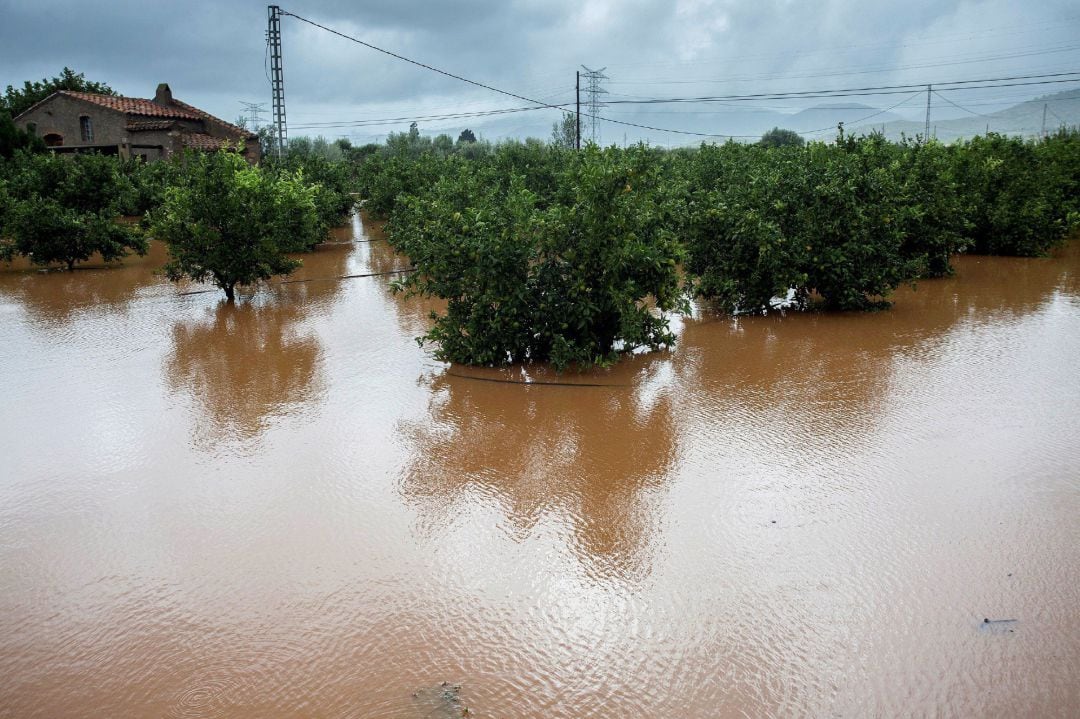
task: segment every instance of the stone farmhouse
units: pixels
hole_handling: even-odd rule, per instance
[[[18,127],[44,138],[44,143],[56,152],[94,151],[126,158],[140,158],[147,161],[163,159],[186,149],[210,151],[237,146],[250,163],[259,162],[261,153],[257,135],[173,98],[169,85],[163,83],[158,86],[153,100],[71,91],[57,91],[13,119]]]

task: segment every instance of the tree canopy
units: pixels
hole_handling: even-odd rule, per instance
[[[37,266],[62,262],[71,270],[76,263],[86,261],[97,253],[107,262],[122,258],[132,250],[143,255],[147,249],[146,240],[130,227],[115,221],[122,209],[131,204],[134,192],[131,180],[122,172],[114,159],[94,154],[59,157],[47,154],[33,155],[18,152],[10,166],[6,183],[10,197],[2,221],[8,238],[0,241],[0,258],[9,259],[16,254],[25,255]]]
[[[800,147],[805,144],[804,138],[796,132],[792,130],[775,127],[764,134],[758,144],[765,147],[782,147],[787,146]]]
[[[577,129],[577,116],[573,113],[565,112],[560,120],[552,124],[552,145],[566,149],[573,149],[576,147]]]
[[[17,150],[28,150],[32,152],[40,152],[45,150],[45,145],[42,140],[31,133],[19,129],[13,122],[10,114],[5,110],[0,110],[0,158],[11,159]]]
[[[325,228],[320,221],[317,206],[319,186],[306,184],[302,171],[291,172],[283,170],[273,173],[250,165],[236,153],[222,151],[213,153],[189,153],[185,159],[184,171],[178,181],[166,191],[163,206],[150,213],[151,233],[168,244],[172,258],[164,270],[171,280],[187,277],[199,282],[210,281],[223,290],[229,302],[235,298],[235,287],[289,273],[301,264],[286,253],[306,250],[322,239]]]
[[[117,95],[115,91],[105,83],[87,80],[83,73],[78,73],[65,66],[59,75],[51,79],[44,78],[38,82],[25,81],[19,89],[9,85],[0,101],[0,109],[7,110],[13,118],[24,112],[32,106],[55,92],[62,90],[86,92],[110,95]]]

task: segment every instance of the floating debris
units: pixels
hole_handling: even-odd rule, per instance
[[[417,716],[426,719],[460,719],[473,716],[460,697],[461,685],[444,682],[436,686],[420,689],[412,693],[412,697],[418,704],[419,711]]]

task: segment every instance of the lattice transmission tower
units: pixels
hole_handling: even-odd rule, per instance
[[[582,65],[584,71],[581,76],[586,82],[586,92],[587,96],[586,107],[590,141],[596,144],[600,143],[600,109],[605,106],[601,99],[601,95],[607,94],[606,90],[602,88],[601,81],[609,79],[604,73],[607,67],[596,70],[590,69]]]
[[[265,103],[254,103],[243,101],[239,101],[244,108],[246,114],[246,118],[250,124],[248,129],[252,132],[258,132],[262,119],[262,113],[265,112]]]
[[[267,43],[269,49],[273,107],[272,112],[276,138],[275,146],[276,154],[280,158],[287,143],[283,72],[283,62],[281,40],[281,17],[283,12],[279,6],[271,5],[268,9]]]

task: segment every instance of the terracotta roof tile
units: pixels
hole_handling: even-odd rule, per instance
[[[166,130],[170,128],[174,125],[174,121],[169,118],[164,120],[131,121],[126,124],[126,129],[131,132]]]
[[[181,107],[170,107],[158,104],[149,99],[134,98],[70,91],[60,91],[58,93],[132,115],[198,120],[206,118],[191,107],[177,103]]]
[[[234,144],[234,142],[224,138],[219,138],[203,133],[186,133],[182,135],[182,141],[184,146],[192,149],[209,151],[218,150]]]

